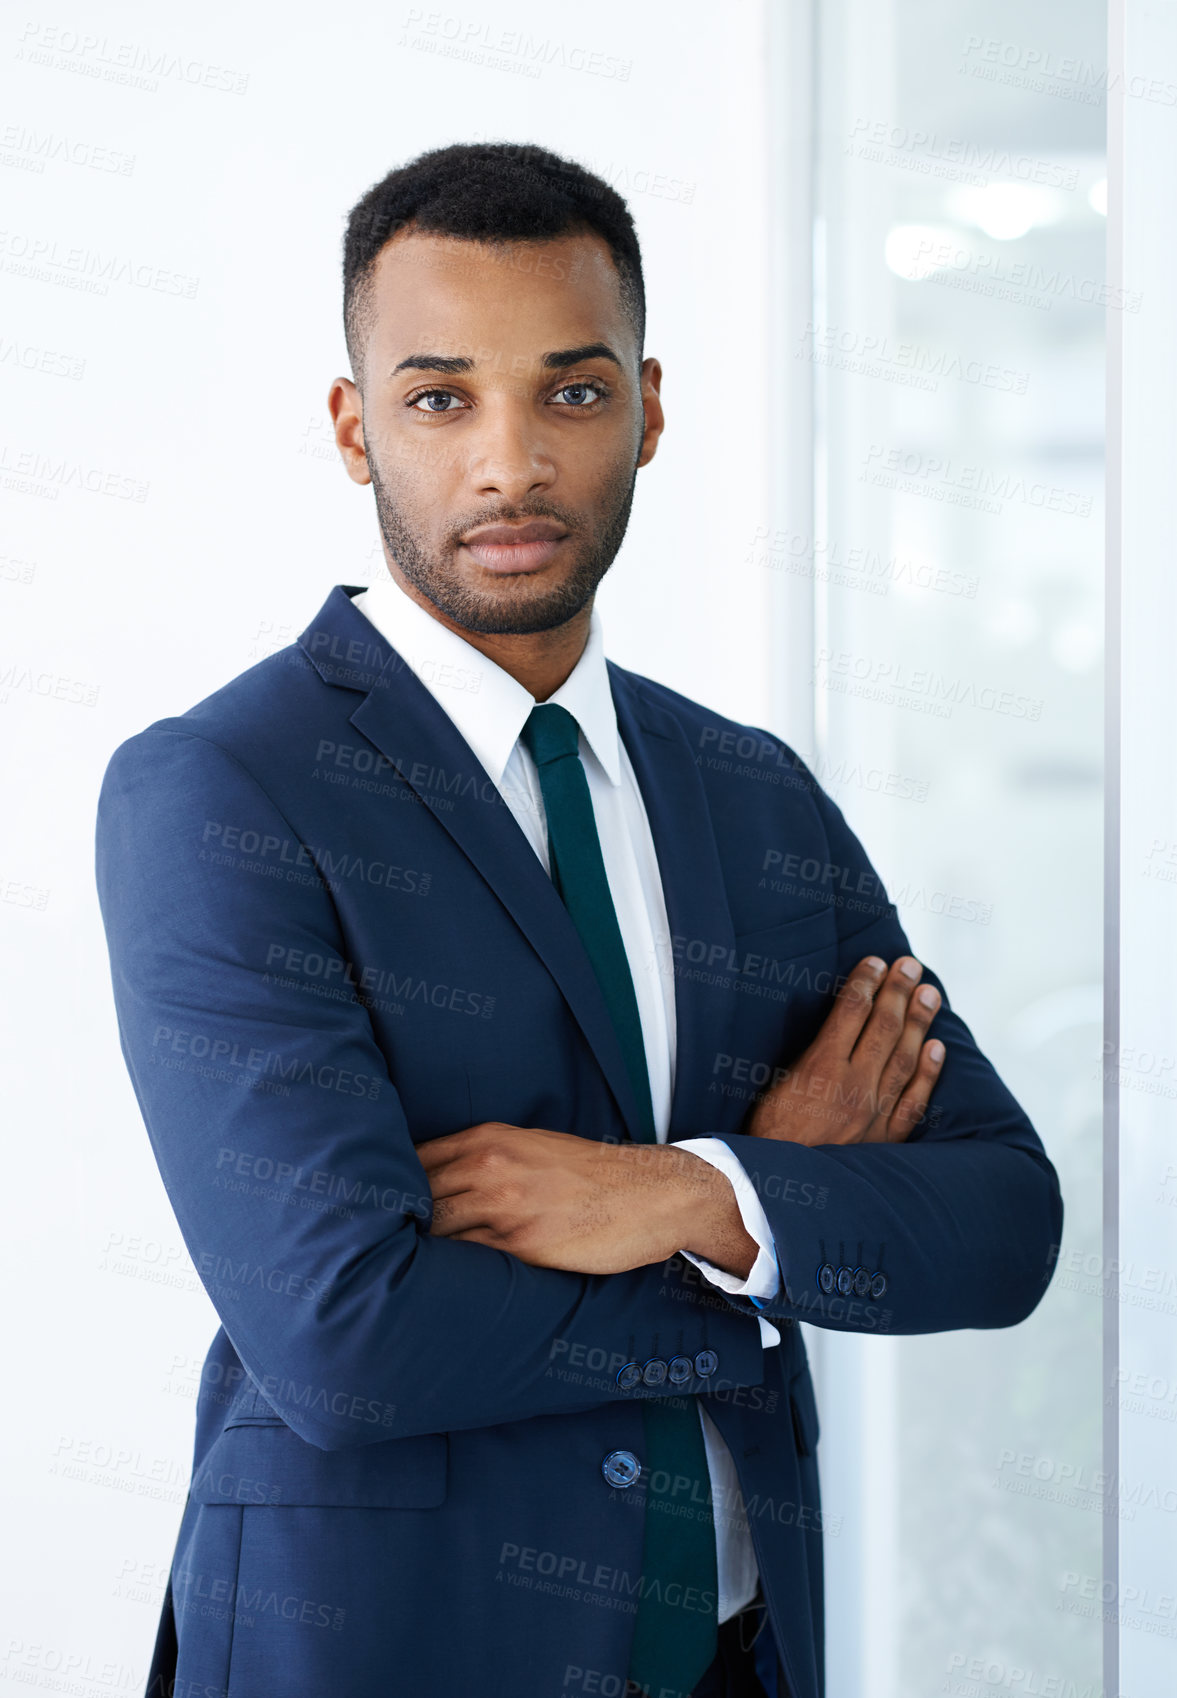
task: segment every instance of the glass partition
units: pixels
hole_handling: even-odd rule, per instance
[[[1033,1120],[1060,1172],[1068,1214],[1055,1279],[1039,1310],[1019,1329],[885,1340],[809,1334],[820,1364],[825,1502],[839,1532],[827,1540],[829,1698],[920,1698],[933,1693],[1097,1693],[1101,1622],[1087,1582],[1098,1584],[1106,1519],[1127,1513],[1101,1462],[1101,1386],[1102,495],[1104,323],[1110,296],[1105,280],[1105,13],[1100,3],[936,4],[931,0],[826,0],[817,8],[814,310],[793,348],[795,381],[812,385],[816,440],[816,515],[809,544],[780,540],[807,561],[814,583],[817,772],[870,850],[917,953],[942,975],[952,1002]]]

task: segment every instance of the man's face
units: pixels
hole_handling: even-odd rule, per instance
[[[405,231],[383,248],[374,270],[374,320],[366,347],[362,397],[347,380],[337,380],[329,399],[341,451],[353,479],[372,482],[385,546],[403,577],[456,627],[479,633],[530,633],[558,628],[586,607],[620,547],[627,526],[637,469],[652,457],[661,428],[657,361],[647,360],[639,375],[634,335],[621,307],[617,273],[604,240],[594,234],[500,246]]]

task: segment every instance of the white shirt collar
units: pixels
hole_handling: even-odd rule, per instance
[[[387,572],[352,601],[408,664],[443,709],[498,787],[525,722],[537,701],[516,679],[414,601]],[[605,657],[601,621],[594,607],[585,647],[570,675],[548,700],[564,707],[575,718],[583,736],[613,786],[621,783],[619,734]]]

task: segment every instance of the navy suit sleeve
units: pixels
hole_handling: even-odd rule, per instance
[[[262,861],[249,866],[245,832],[233,856],[216,847],[231,823],[284,841],[298,835],[248,772],[220,746],[186,732],[154,728],[121,745],[108,766],[99,803],[96,871],[123,1051],[160,1170],[189,1252],[239,1356],[269,1403],[302,1438],[326,1450],[418,1433],[477,1427],[592,1406],[612,1398],[666,1395],[764,1383],[758,1326],[692,1280],[681,1261],[599,1277],[531,1266],[491,1246],[430,1236],[431,1196],[401,1103],[364,1005],[345,981],[345,944],[329,888],[313,869],[275,881]],[[659,1351],[716,1352],[719,1369],[682,1385],[620,1391],[615,1376],[626,1360],[644,1361]],[[313,978],[290,975],[291,950],[317,958]]]
[[[944,1042],[946,1054],[923,1121],[904,1144],[805,1145],[738,1134],[724,1136],[758,1191],[773,1230],[783,1285],[775,1298],[757,1303],[743,1296],[727,1298],[735,1307],[773,1319],[789,1317],[840,1330],[910,1333],[1011,1326],[1032,1313],[1050,1280],[1062,1231],[1063,1208],[1057,1176],[1026,1114],[980,1050],[965,1022],[952,1009],[940,978],[925,965],[922,982],[935,985],[943,1000],[927,1034]],[[912,951],[893,904],[841,811],[809,775],[828,844],[828,866],[835,891],[856,893],[838,900],[837,983],[868,953],[890,962]],[[866,1275],[875,1276],[876,1296],[862,1290]],[[844,1290],[860,1268],[859,1290]]]

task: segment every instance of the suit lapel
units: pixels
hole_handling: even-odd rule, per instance
[[[705,1134],[709,1086],[713,1078],[716,1053],[725,1049],[732,999],[722,971],[715,973],[713,964],[730,962],[734,949],[734,931],[708,805],[695,754],[680,724],[633,675],[608,662],[620,731],[636,775],[650,823],[665,900],[673,948],[676,1040],[675,1076],[668,1140]]]
[[[415,791],[511,914],[556,981],[606,1077],[632,1139],[640,1138],[639,1114],[615,1030],[588,957],[574,925],[543,866],[486,771],[460,733],[406,662],[350,603],[349,587],[336,586],[317,619],[298,641],[327,682],[367,692],[349,718],[358,731],[379,749],[406,785]]]

